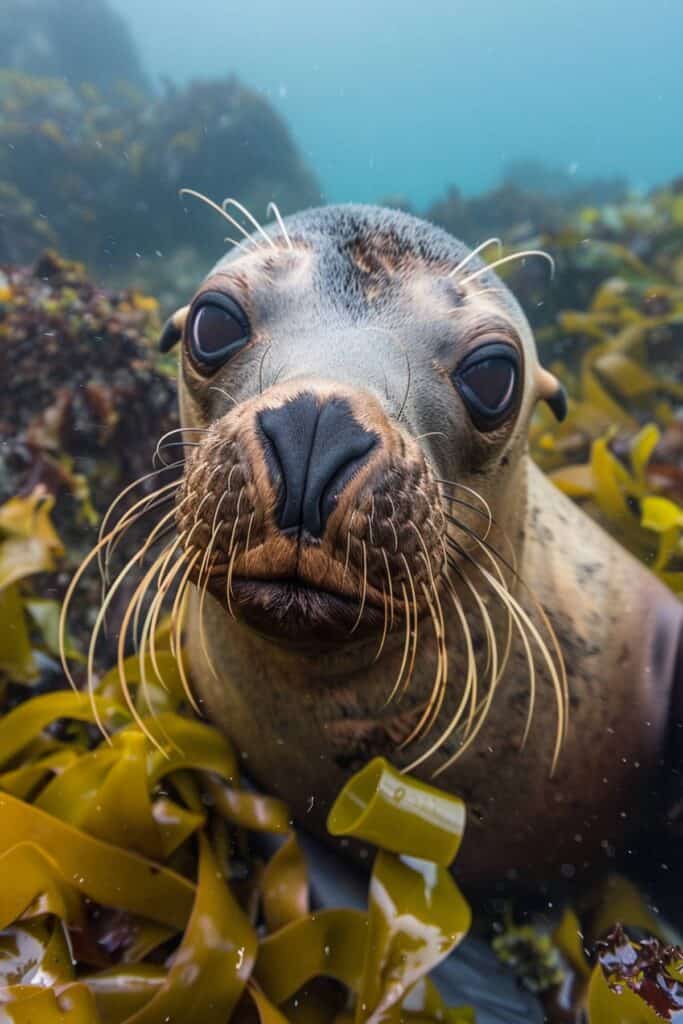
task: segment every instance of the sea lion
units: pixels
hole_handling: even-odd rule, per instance
[[[189,592],[187,628],[189,674],[199,708],[236,743],[250,777],[288,802],[299,822],[323,836],[330,803],[351,772],[376,753],[463,796],[468,804],[468,828],[457,866],[459,878],[477,883],[512,875],[536,880],[593,867],[638,819],[679,710],[681,605],[663,585],[549,482],[530,459],[526,436],[535,404],[546,399],[561,417],[566,399],[558,381],[540,366],[531,328],[514,297],[479,255],[443,231],[404,213],[364,205],[315,209],[256,229],[210,271],[187,307],[173,316],[164,331],[163,348],[180,341],[179,392],[187,455],[177,502],[176,580]]]

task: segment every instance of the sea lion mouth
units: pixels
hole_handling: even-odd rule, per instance
[[[312,585],[300,579],[265,579],[237,577],[232,579],[232,606],[246,624],[265,637],[290,647],[305,649],[310,646],[319,651],[321,647],[335,647],[352,636],[359,640],[375,633],[382,627],[384,611],[367,602],[363,610],[357,599]]]

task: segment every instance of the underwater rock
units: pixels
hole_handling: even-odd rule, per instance
[[[608,202],[615,203],[622,202],[626,197],[626,184],[618,179],[606,181],[581,181],[568,172],[551,168],[532,160],[513,163],[504,171],[501,183],[487,192],[471,197],[464,197],[456,186],[451,186],[443,198],[435,202],[426,213],[427,218],[473,246],[489,236],[499,236],[511,242],[534,236],[542,232],[556,230],[563,226],[574,212],[587,205],[596,206]]]
[[[103,273],[152,288],[169,280],[163,263],[179,250],[189,250],[184,266],[195,282],[224,251],[229,225],[177,196],[181,187],[201,190],[219,201],[228,192],[264,217],[268,202],[275,200],[285,213],[320,201],[319,187],[301,157],[285,124],[264,97],[242,85],[236,78],[194,83],[182,89],[168,86],[164,96],[150,99],[129,88],[113,101],[91,86],[74,87],[63,81],[3,71],[0,75],[0,186],[16,190],[15,206],[30,204],[44,220],[62,252]],[[17,251],[37,257],[20,228],[27,219],[5,215],[0,233],[0,260],[10,261]]]
[[[0,28],[0,66],[27,74],[64,78],[76,86],[89,82],[103,90],[110,90],[121,81],[142,89],[146,88],[146,80],[138,54],[124,19],[112,9],[107,0],[4,0]]]

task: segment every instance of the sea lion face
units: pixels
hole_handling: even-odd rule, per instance
[[[450,557],[466,559],[486,525],[487,506],[509,494],[524,446],[529,417],[543,386],[530,328],[515,301],[499,280],[450,236],[407,215],[370,208],[339,207],[310,212],[286,221],[286,234],[257,235],[212,269],[184,315],[180,376],[182,418],[192,442],[177,507],[178,530],[192,576],[245,625],[286,646],[313,651],[388,632],[396,621],[428,613],[447,564],[446,522],[456,509],[462,529]]]

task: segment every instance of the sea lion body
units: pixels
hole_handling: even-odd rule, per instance
[[[350,773],[377,753],[436,782],[467,800],[468,828],[458,863],[458,876],[477,883],[511,875],[536,879],[595,868],[639,818],[671,731],[682,609],[664,586],[546,480],[530,459],[525,438],[536,400],[551,397],[528,324],[515,301],[492,271],[447,234],[404,214],[363,207],[339,207],[299,214],[221,261],[207,278],[183,318],[184,341],[179,379],[182,423],[197,432],[188,456],[176,519],[192,580],[187,631],[190,674],[201,709],[233,739],[253,780],[288,801],[297,820],[321,835],[331,802]],[[225,302],[237,302],[248,328],[247,342],[225,334],[228,359],[206,370],[199,318],[202,305]],[[478,399],[501,398],[501,412]],[[555,645],[564,655],[566,687]]]

